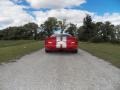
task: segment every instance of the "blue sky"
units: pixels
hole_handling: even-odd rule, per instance
[[[29,22],[34,22],[38,24],[39,25],[43,23],[49,17],[55,17],[61,20],[62,19],[67,19],[68,24],[70,22],[78,25],[78,26],[82,25],[83,21],[83,18],[85,18],[86,14],[90,14],[92,17],[94,22],[100,21],[105,22],[105,21],[109,21],[113,24],[117,25],[120,24],[120,0],[0,0],[0,12],[1,10],[0,19],[0,29],[3,28],[5,28],[11,26],[16,26],[23,25]]]
[[[85,4],[84,2],[82,5],[77,6],[73,6],[72,9],[82,10],[86,10],[90,12],[94,12],[99,15],[104,15],[104,13],[109,13],[120,12],[120,0],[87,0]],[[38,10],[42,11],[40,10],[44,11],[49,10],[45,8],[35,9],[31,7],[30,6],[30,4],[24,0],[21,1],[23,2],[17,2],[18,5],[23,5],[28,6],[31,8],[25,9],[29,12],[34,11],[40,11]]]
[[[91,12],[94,12],[100,15],[102,15],[107,12],[110,13],[116,12],[120,12],[120,0],[87,0],[87,3],[84,4],[80,7],[75,7],[78,9],[82,9],[80,8],[87,10]]]

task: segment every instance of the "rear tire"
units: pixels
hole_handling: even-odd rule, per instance
[[[51,51],[45,49],[45,52],[48,53]]]
[[[72,52],[74,53],[78,53],[78,50],[77,49]]]

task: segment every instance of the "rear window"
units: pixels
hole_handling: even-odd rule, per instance
[[[50,37],[63,37],[72,36],[69,34],[55,34]]]

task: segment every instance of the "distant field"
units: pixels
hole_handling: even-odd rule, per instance
[[[107,61],[120,68],[120,45],[118,44],[103,43],[94,43],[80,42],[79,45],[80,48],[89,52],[96,56],[101,58]]]
[[[0,63],[5,62],[7,62],[20,57],[24,55],[40,49],[43,48],[43,42],[41,41],[27,40],[21,40],[17,41],[0,41]]]

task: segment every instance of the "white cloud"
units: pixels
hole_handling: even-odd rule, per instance
[[[98,21],[103,21],[101,22],[109,21],[116,25],[119,24],[120,24],[120,13],[111,13],[113,14],[106,13],[102,16],[97,15],[93,12],[91,12],[83,10],[67,9],[53,9],[43,12],[45,11],[40,11],[30,12],[33,13],[35,15],[36,19],[35,21],[34,18],[29,14],[22,9],[26,7],[27,6],[23,6],[17,5],[13,3],[9,0],[0,0],[0,29],[1,29],[11,26],[16,26],[23,25],[29,22],[35,22],[39,24],[39,25],[45,21],[49,17],[55,17],[61,20],[66,19],[68,23],[69,22],[76,24],[79,26],[83,24],[83,18],[87,15],[85,14],[90,14],[93,18],[93,20],[97,22]],[[69,7],[73,5],[77,5],[77,3],[75,4],[75,2],[79,1],[79,5],[81,1],[82,4],[82,1],[84,2],[84,0],[72,0],[70,1],[66,0],[62,1],[64,0],[57,0],[56,1],[52,3],[54,4],[50,4],[51,8],[56,8],[54,7],[60,8],[69,6],[67,7]],[[43,7],[44,7],[48,4],[46,4],[47,3],[49,4],[51,0],[27,0],[32,3],[32,2],[36,3],[43,2],[39,4],[42,4],[40,8]],[[60,6],[58,5],[58,1],[60,2],[61,1],[64,5],[65,6]],[[14,0],[15,2],[18,1],[22,1],[20,0]],[[47,9],[50,6],[48,5]]]
[[[63,8],[67,7],[78,6],[86,2],[86,0],[54,0],[56,1],[52,0],[25,0],[29,3],[30,3],[31,6],[35,8],[56,8],[54,9],[59,8]]]
[[[0,29],[5,28],[11,26],[17,26],[22,25],[31,21],[33,21],[33,17],[31,17],[28,13],[23,10],[22,6],[15,5],[15,4],[8,0],[0,0]]]
[[[111,13],[113,14],[106,13],[102,16],[99,16],[92,12],[89,12],[84,10],[80,10],[66,9],[53,9],[55,10],[50,10],[46,12],[40,11],[34,12],[34,13],[36,17],[36,21],[39,25],[45,21],[45,19],[46,21],[48,17],[55,17],[61,20],[66,19],[68,23],[70,22],[76,24],[78,25],[76,26],[81,26],[83,23],[83,18],[85,18],[86,14],[88,14],[92,16],[93,20],[93,21],[97,22],[101,21],[102,22],[109,21],[113,24],[116,25],[120,24],[120,13]]]
[[[46,12],[40,11],[34,12],[34,13],[36,17],[37,23],[40,24],[44,22],[46,20],[47,20],[48,17],[55,17],[61,20],[66,19],[68,23],[69,22],[74,23],[74,24],[78,24],[78,26],[82,25],[83,19],[86,15],[87,14],[93,15],[94,14],[87,11],[80,10],[66,9],[54,9],[56,10],[51,10]]]
[[[113,24],[116,25],[120,24],[120,13],[115,13],[109,14],[111,13],[106,13],[102,16],[95,15],[94,18],[93,16],[94,21],[101,21],[102,22],[109,21]]]

